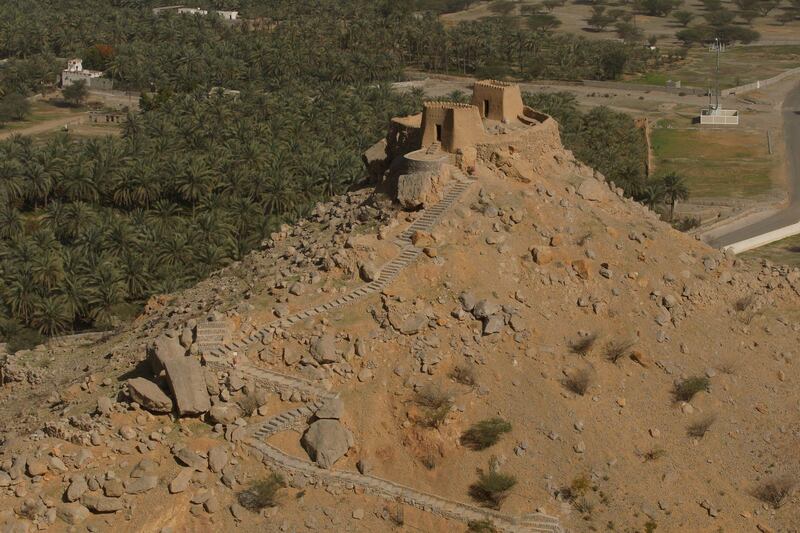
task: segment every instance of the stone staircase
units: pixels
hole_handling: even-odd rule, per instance
[[[359,487],[370,494],[411,505],[419,509],[447,518],[464,522],[490,520],[499,531],[511,533],[564,533],[557,518],[538,513],[531,513],[517,517],[443,498],[374,476],[346,471],[326,470],[309,461],[290,456],[264,441],[277,433],[291,429],[303,429],[313,415],[326,399],[337,397],[336,393],[321,388],[311,381],[254,366],[240,361],[234,368],[276,392],[297,392],[311,400],[304,405],[274,416],[254,426],[243,442],[251,447],[264,463],[273,468],[295,475],[299,474],[318,481],[348,489]],[[287,328],[296,323],[357,301],[384,289],[400,275],[402,271],[419,257],[421,251],[410,242],[416,231],[430,232],[441,218],[475,181],[459,181],[448,189],[442,201],[422,213],[395,241],[401,248],[400,254],[381,268],[377,279],[329,302],[299,312],[266,325],[243,339],[224,344],[220,340],[219,331],[209,327],[207,340],[208,352],[207,364],[221,369],[230,370],[233,360],[227,356],[246,350],[252,344],[270,336],[278,328]],[[198,325],[198,343],[201,329]]]
[[[518,517],[513,517],[488,509],[470,505],[437,496],[374,476],[354,472],[323,469],[312,463],[289,455],[262,440],[266,436],[258,437],[254,436],[243,441],[251,446],[265,464],[293,475],[299,474],[331,486],[338,486],[349,490],[358,487],[371,494],[388,499],[401,502],[442,517],[467,523],[471,521],[490,520],[499,531],[513,533],[564,533],[557,518],[539,513],[531,513]],[[279,427],[294,417],[290,414],[281,420],[280,415],[269,420],[272,427]],[[270,435],[269,430],[263,430],[262,435]]]
[[[432,207],[424,211],[422,215],[418,218],[398,237],[397,241],[400,246],[404,246],[411,243],[411,239],[416,231],[430,232],[439,221],[444,214],[450,209],[466,190],[470,187],[473,182],[466,179],[462,181],[459,181],[448,190],[441,201]]]
[[[449,188],[441,202],[428,209],[401,234],[396,241],[402,247],[399,256],[382,266],[377,279],[329,302],[309,308],[268,324],[242,339],[225,344],[216,345],[203,352],[214,358],[223,358],[232,352],[243,352],[252,344],[270,335],[278,327],[285,329],[304,320],[353,303],[370,295],[381,291],[397,278],[403,270],[419,257],[421,250],[411,244],[411,236],[417,231],[430,231],[441,218],[474,182],[470,180],[457,182]]]
[[[245,363],[241,363],[235,366],[236,370],[254,379],[267,388],[279,394],[285,391],[296,391],[309,398],[314,398],[321,401],[338,397],[338,394],[326,390],[307,380],[258,367]]]
[[[229,335],[229,329],[223,322],[199,322],[196,328],[196,343],[200,352],[206,354],[224,348],[225,342]]]
[[[307,425],[308,420],[323,404],[321,400],[317,400],[308,404],[285,412],[270,418],[259,425],[252,433],[252,438],[263,440],[268,438],[274,434],[294,428],[301,429]]]

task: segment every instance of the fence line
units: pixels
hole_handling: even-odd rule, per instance
[[[769,86],[795,74],[800,74],[800,66],[783,72],[771,78],[764,80],[760,80],[722,91],[722,97],[731,96],[741,92],[746,92]]]

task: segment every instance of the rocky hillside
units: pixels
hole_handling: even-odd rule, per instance
[[[539,145],[508,144],[480,150],[470,177],[454,172],[436,204],[416,212],[401,211],[385,195],[364,189],[318,207],[310,218],[274,234],[261,250],[185,292],[152,300],[136,323],[106,336],[69,339],[5,357],[0,392],[0,531],[65,530],[122,531],[384,531],[491,531],[759,531],[792,531],[800,521],[796,495],[799,392],[800,272],[775,265],[744,263],[675,231],[573,159],[554,137]]]

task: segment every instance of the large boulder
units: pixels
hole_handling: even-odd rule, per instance
[[[156,413],[170,413],[173,409],[173,400],[168,396],[152,381],[142,378],[134,378],[128,381],[128,391],[132,400],[138,403],[146,410]]]
[[[114,513],[123,510],[125,507],[125,500],[120,498],[112,498],[88,493],[81,498],[81,503],[90,510],[95,513]]]
[[[331,468],[333,464],[348,452],[355,442],[352,433],[337,420],[329,419],[321,419],[312,423],[302,438],[301,443],[311,458],[322,468]]]
[[[226,425],[234,423],[239,418],[242,416],[242,412],[238,406],[234,404],[220,404],[212,406],[208,414],[211,423],[218,423]]]
[[[154,374],[159,375],[165,368],[165,361],[171,358],[184,357],[186,354],[186,349],[180,343],[178,338],[165,335],[159,335],[147,349],[148,358]]]
[[[316,361],[321,364],[325,364],[338,362],[341,360],[341,356],[337,353],[335,339],[332,335],[325,334],[314,341],[311,346],[311,354]]]
[[[397,198],[403,208],[410,209],[424,208],[439,202],[443,196],[443,189],[440,185],[438,175],[433,172],[418,172],[410,174],[406,174],[399,176],[398,181]]]
[[[165,368],[167,380],[175,400],[178,412],[182,416],[193,416],[207,412],[211,407],[210,399],[205,379],[201,365],[195,358],[181,356],[162,359]]]
[[[344,403],[341,398],[335,397],[326,400],[319,409],[315,412],[315,416],[319,419],[333,419],[338,420],[343,416],[344,410]]]

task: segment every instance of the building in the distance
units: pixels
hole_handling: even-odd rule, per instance
[[[177,12],[180,14],[205,15],[207,15],[208,11],[200,8],[182,7],[177,8]]]
[[[238,20],[239,15],[238,11],[222,10],[216,10],[216,14],[223,18],[225,20],[229,21],[233,21]]]
[[[164,12],[170,11],[174,11],[180,14],[197,15],[207,15],[210,13],[216,14],[226,21],[237,21],[239,18],[239,12],[232,10],[210,10],[194,7],[188,7],[181,5],[173,5],[158,7],[152,9],[153,14],[157,15]]]
[[[102,71],[84,69],[80,57],[68,60],[67,68],[62,71],[61,76],[61,87],[67,87],[79,81],[85,81],[88,87],[102,85],[106,85],[110,80],[101,80],[103,73]]]

